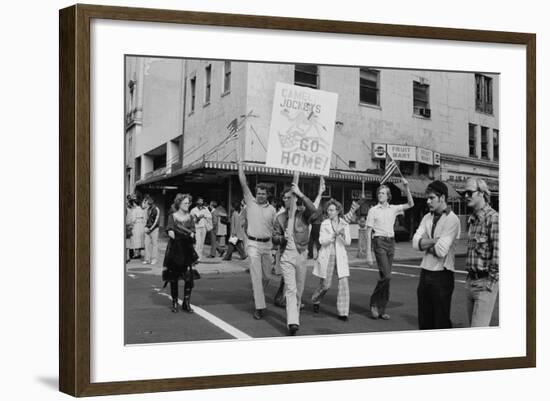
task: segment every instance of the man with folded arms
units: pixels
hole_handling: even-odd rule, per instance
[[[428,207],[430,212],[424,216],[412,240],[413,248],[425,252],[421,264],[421,271],[419,283],[417,288],[419,329],[444,329],[453,327],[450,316],[452,294],[454,290],[455,253],[455,244],[460,232],[460,220],[447,204],[448,190],[447,185],[440,181],[433,181],[426,189]]]
[[[467,206],[474,209],[468,220],[468,241],[466,266],[468,273],[466,284],[467,307],[468,321],[471,327],[489,327],[499,288],[499,215],[489,204],[490,192],[485,181],[481,179],[469,179],[466,184],[465,190],[463,194],[467,202]]]
[[[265,300],[264,289],[267,285],[271,277],[272,259],[271,253],[272,245],[273,224],[276,213],[275,208],[269,204],[267,195],[267,186],[260,184],[256,185],[256,197],[253,196],[251,191],[248,186],[244,172],[243,163],[239,156],[238,161],[238,174],[243,193],[243,197],[246,205],[247,231],[248,242],[247,245],[247,252],[250,258],[250,275],[252,283],[255,306],[254,319],[258,320],[263,318],[266,306]]]

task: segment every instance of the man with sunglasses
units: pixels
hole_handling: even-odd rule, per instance
[[[468,272],[466,283],[466,290],[468,321],[471,327],[489,327],[499,287],[499,214],[489,205],[490,197],[490,191],[484,180],[471,178],[467,180],[463,195],[467,204],[473,211],[468,220],[468,240],[466,265]]]

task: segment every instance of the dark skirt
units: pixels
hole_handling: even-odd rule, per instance
[[[182,279],[188,281],[193,279],[192,266],[198,261],[198,256],[193,245],[193,239],[186,235],[177,233],[175,235],[175,239],[170,239],[167,245],[163,266],[167,269],[163,269],[162,278],[163,281],[176,281]]]

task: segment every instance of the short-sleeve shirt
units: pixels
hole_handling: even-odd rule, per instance
[[[403,212],[403,205],[393,205],[389,204],[385,206],[378,204],[370,209],[368,213],[366,225],[374,230],[374,236],[394,237],[394,225],[396,216]]]
[[[244,199],[246,204],[247,232],[248,235],[259,239],[272,238],[273,230],[274,219],[276,215],[276,211],[274,207],[267,202],[262,205],[258,204],[254,197],[245,195]]]

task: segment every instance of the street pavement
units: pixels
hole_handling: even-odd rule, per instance
[[[287,335],[286,315],[285,309],[273,305],[273,298],[279,285],[280,277],[272,276],[265,290],[267,307],[266,316],[261,320],[253,320],[254,305],[247,260],[241,261],[235,252],[232,262],[223,261],[219,258],[205,258],[196,267],[203,278],[196,281],[191,300],[195,313],[189,314],[180,309],[178,313],[172,313],[169,285],[165,289],[161,280],[162,256],[156,265],[143,264],[138,260],[132,260],[126,265],[125,286],[125,344],[136,344],[276,337]],[[388,321],[370,319],[369,300],[378,278],[378,269],[369,267],[363,258],[356,258],[356,249],[351,246],[348,250],[351,271],[350,284],[351,305],[349,318],[347,322],[338,321],[336,307],[337,279],[333,280],[333,285],[323,300],[319,314],[312,312],[311,296],[320,280],[311,274],[313,261],[308,260],[308,272],[303,300],[304,306],[301,313],[299,335],[318,335],[413,330],[417,330],[417,311],[416,292],[421,254],[410,247],[410,242],[396,243],[396,252],[392,277],[390,301],[387,311],[392,317]],[[459,240],[457,252],[457,269],[451,316],[454,328],[466,328],[466,307],[464,286],[465,240]],[[498,326],[498,301],[491,325]],[[158,255],[164,256],[164,242]],[[180,286],[180,298],[183,292],[183,282]]]

